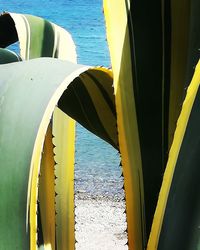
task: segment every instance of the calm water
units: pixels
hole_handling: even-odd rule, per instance
[[[72,35],[77,48],[78,60],[79,63],[89,65],[97,65],[110,66],[110,62],[108,49],[105,36],[105,29],[102,4],[102,0],[36,0],[32,1],[18,0],[12,0],[6,1],[0,0],[0,12],[5,11],[37,15],[45,18],[67,29]],[[120,161],[118,153],[109,145],[87,131],[79,125],[77,125],[76,161],[75,176],[76,182],[76,192],[81,195],[86,195],[90,197],[99,196],[123,198],[123,193],[122,189],[123,183],[121,176],[121,170],[119,166]]]

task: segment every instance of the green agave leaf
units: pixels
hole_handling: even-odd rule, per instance
[[[12,13],[4,13],[0,18],[0,28],[1,32],[0,41],[0,46],[7,46],[19,40],[20,52],[23,59],[28,59],[40,57],[53,57],[70,61],[76,62],[76,55],[75,46],[70,34],[65,30],[58,26],[39,17]],[[38,217],[41,227],[37,237],[39,242],[41,237],[42,238],[45,249],[48,248],[49,240],[54,249],[57,243],[59,249],[68,249],[69,245],[72,249],[75,244],[74,233],[74,229],[68,230],[66,235],[66,229],[69,223],[65,222],[63,219],[63,213],[68,218],[72,216],[71,211],[65,209],[65,204],[66,200],[58,201],[62,198],[60,195],[56,197],[57,202],[61,205],[56,211],[57,215],[56,217],[52,216],[54,210],[54,201],[52,205],[52,197],[55,197],[55,191],[53,188],[53,193],[49,191],[49,189],[45,189],[46,185],[50,186],[55,184],[50,184],[49,174],[50,170],[46,161],[50,160],[49,155],[49,150],[47,150],[48,154],[43,153],[41,161],[41,172],[43,173],[43,177],[41,176],[39,183],[39,195],[40,202],[38,205],[39,212]],[[75,133],[75,122],[69,117],[65,115],[65,119],[68,119],[67,126],[63,126],[61,133],[66,134],[70,133],[70,142],[67,140],[68,146],[71,150],[69,155],[65,156],[74,159],[75,153],[74,146],[76,137],[71,135]],[[61,173],[58,177],[55,186],[56,190],[63,178],[61,174],[69,170],[74,172],[74,161],[65,161],[62,158],[61,167]],[[72,195],[66,198],[73,208],[74,205],[74,197]],[[55,219],[54,222],[60,230],[53,230],[53,218]],[[64,140],[59,142],[60,148],[64,148],[65,143]],[[71,185],[70,189],[73,190],[75,182],[71,181],[67,185]],[[68,237],[72,240],[66,244],[65,244]],[[60,240],[55,243],[55,237]],[[48,212],[50,207],[52,208],[52,212]],[[55,129],[53,123],[53,131]],[[67,186],[63,186],[63,188],[67,188]],[[41,241],[39,243],[41,248]],[[56,137],[57,133],[53,136]],[[44,147],[44,152],[46,152]]]
[[[115,102],[113,92],[113,86],[112,88],[113,81],[111,72],[103,68],[98,68],[98,71],[91,69],[81,75],[81,77],[77,78],[73,81],[73,84],[69,86],[69,91],[65,91],[63,95],[60,99],[58,103],[58,107],[66,113],[68,114],[85,127],[90,131],[106,141],[118,150],[118,139],[116,129],[116,119]],[[76,103],[76,105],[71,106],[71,103]]]
[[[125,177],[129,245],[130,249],[144,249],[150,230],[165,167],[168,156],[168,151],[170,147],[188,84],[191,80],[199,55],[198,49],[200,45],[199,20],[198,10],[200,2],[196,0],[148,2],[144,1],[133,1],[123,0],[115,1],[104,0],[104,11],[106,20],[107,34],[113,69],[119,139],[119,146],[122,157],[123,172]]]
[[[75,79],[65,92],[63,94],[58,103],[58,108],[73,118],[89,130],[118,149],[118,139],[116,127],[116,120],[115,105],[112,84],[113,84],[111,71],[101,68],[97,68],[95,69],[91,69],[86,72],[82,73],[80,77]],[[73,179],[74,169],[68,165],[74,163],[72,152],[73,147],[72,142],[75,138],[75,134],[71,132],[68,136],[70,129],[66,118],[62,113],[57,111],[59,115],[54,114],[53,127],[53,131],[55,150],[54,149],[56,166],[55,174],[57,178],[55,188],[58,195],[56,198],[56,206],[57,218],[56,222],[58,249],[67,249],[67,247],[72,240],[72,236],[66,237],[70,234],[65,234],[65,231],[73,233],[74,227],[73,216],[67,206],[74,207],[74,196],[72,190],[74,190],[74,184]],[[65,224],[66,218],[67,215],[70,220],[70,224]],[[63,242],[63,248],[61,248],[61,243]],[[66,126],[66,131],[62,128]],[[72,243],[71,247],[75,245]],[[58,122],[56,118],[58,116]]]
[[[0,66],[0,115],[1,119],[0,128],[0,162],[4,163],[0,170],[1,176],[5,176],[0,184],[0,193],[2,201],[0,204],[0,219],[1,223],[0,232],[0,247],[4,249],[24,248],[37,249],[37,217],[38,183],[39,185],[39,197],[41,203],[40,207],[42,236],[44,243],[44,249],[48,248],[50,244],[53,248],[60,247],[59,249],[70,249],[74,247],[74,232],[68,228],[73,228],[74,218],[74,208],[72,200],[73,196],[73,169],[65,168],[61,166],[70,161],[69,166],[73,165],[73,157],[68,158],[67,156],[73,156],[74,144],[70,139],[74,137],[74,130],[68,127],[68,117],[61,111],[57,108],[54,113],[55,107],[62,95],[68,93],[64,91],[72,85],[76,86],[76,81],[73,82],[77,77],[82,79],[84,87],[91,84],[91,80],[83,77],[91,75],[101,83],[103,80],[111,78],[109,70],[98,68],[88,70],[89,67],[78,65],[65,61],[48,58],[42,58],[23,62],[7,64]],[[93,97],[92,103],[97,110],[97,112],[102,122],[104,110],[100,111],[99,105],[107,105],[113,102],[113,93],[111,93],[112,87],[107,87],[105,82],[104,85],[107,96],[102,90],[102,84],[99,93],[96,90],[97,103]],[[53,188],[52,180],[54,179],[53,172],[47,169],[53,167],[52,153],[52,146],[50,141],[51,135],[56,136],[53,138],[56,167],[55,165],[56,182],[55,191],[59,193],[56,197],[56,212],[58,212],[56,219],[52,216],[53,210],[46,213],[47,207],[51,207],[53,200],[52,192]],[[102,126],[107,132],[112,131],[108,136],[107,141],[113,140],[117,143],[116,123],[111,123],[105,122]],[[56,238],[53,238],[47,225],[53,225],[54,219],[58,225]],[[84,99],[79,92],[79,88],[75,87],[76,93],[80,98],[83,107],[86,107]],[[51,122],[52,114],[53,116],[53,125],[52,132],[46,129]],[[87,117],[91,106],[87,106],[88,110],[83,108],[85,117]],[[105,132],[99,135],[100,128],[96,134],[105,139]],[[62,152],[66,147],[69,153],[66,157]],[[96,124],[96,117],[93,121],[90,116],[90,123]],[[66,110],[63,98],[62,109]],[[68,105],[72,107],[76,106],[74,102]],[[62,134],[66,135],[66,140],[63,140]],[[107,111],[105,111],[105,119],[107,119]],[[106,84],[113,84],[109,80]],[[112,135],[115,130],[115,139]],[[104,101],[102,92],[106,97]],[[110,94],[110,101],[107,99]],[[60,220],[64,218],[64,222]],[[70,239],[70,241],[63,240]],[[64,228],[61,227],[65,224]]]
[[[200,38],[200,34],[198,31],[200,27],[200,23],[198,11],[200,7],[200,2],[197,0],[183,0],[185,1],[175,0],[177,1],[172,1],[168,11],[168,19],[166,19],[166,24],[171,19],[171,25],[169,28],[166,43],[168,47],[166,50],[166,57],[168,57],[168,63],[166,63],[166,67],[168,67],[167,75],[166,84],[169,89],[169,98],[168,96],[169,104],[169,133],[168,131],[169,150],[171,145],[176,127],[177,120],[179,116],[181,110],[182,104],[186,94],[186,90],[188,86],[191,81],[194,71],[195,65],[197,64],[199,57]]]
[[[20,56],[17,54],[9,50],[0,48],[0,64],[4,64],[9,63],[20,61],[22,60]]]
[[[35,242],[38,241],[38,246],[48,250],[49,243],[52,248],[65,249],[73,249],[75,244],[74,231],[74,162],[75,124],[74,120],[67,116],[66,113],[78,121],[89,130],[108,142],[116,148],[118,148],[118,141],[116,129],[116,119],[115,104],[112,85],[112,76],[111,72],[102,68],[91,70],[75,79],[73,83],[63,95],[59,102],[59,108],[65,112],[65,114],[56,110],[53,115],[52,132],[54,146],[55,162],[55,188],[52,173],[52,157],[51,146],[47,136],[44,143],[43,153],[40,157],[40,152],[35,164],[40,168],[40,178],[32,184],[29,182],[28,193],[32,187],[33,205],[31,201],[30,193],[28,196],[28,202],[27,206],[31,207],[30,218],[31,230],[30,234],[31,238],[31,249],[35,249]],[[21,56],[25,59],[41,57],[58,57],[58,58],[76,62],[76,57],[75,46],[69,33],[56,25],[38,17],[11,13],[5,13],[0,18],[0,30],[2,30],[2,35],[0,41],[0,46],[5,47],[19,40]],[[37,186],[39,186],[39,202],[37,206],[35,201],[37,197]],[[55,208],[53,200],[55,193],[57,194],[55,198]],[[37,226],[39,230],[38,235],[36,235]],[[4,27],[8,27],[9,33]],[[35,214],[38,213],[37,220]]]
[[[19,41],[21,58],[26,59],[31,59],[41,57],[53,57],[70,61],[76,62],[76,55],[75,46],[71,36],[67,31],[53,23],[50,22],[42,18],[30,15],[26,15],[13,13],[5,13],[0,16],[0,47],[4,48],[12,44],[17,41]]]
[[[125,179],[125,185],[127,209],[128,231],[128,243],[130,249],[144,249],[146,244],[146,239],[150,229],[152,220],[156,205],[158,193],[160,188],[164,163],[165,144],[162,136],[164,132],[163,109],[164,109],[162,95],[163,95],[162,76],[162,27],[161,4],[144,1],[110,1],[104,0],[104,11],[106,19],[107,35],[113,69],[116,100],[117,118],[119,134],[119,142],[122,159],[123,172]]]
[[[178,249],[185,249],[189,250],[195,249],[199,249],[200,245],[199,229],[200,211],[199,179],[200,175],[199,166],[200,159],[199,150],[199,145],[200,137],[199,133],[200,119],[200,91],[199,87],[200,79],[200,61],[197,66],[191,83],[188,89],[187,93],[177,125],[174,138],[171,149],[170,148],[169,158],[163,181],[155,214],[147,250],[154,249]]]

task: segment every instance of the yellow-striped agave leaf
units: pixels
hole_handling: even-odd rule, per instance
[[[165,65],[164,69],[165,79],[165,88],[168,89],[166,94],[167,102],[166,109],[169,129],[168,130],[168,148],[170,149],[176,127],[177,120],[179,116],[184,98],[185,98],[187,88],[191,80],[194,73],[195,66],[199,59],[200,35],[198,31],[200,27],[200,23],[198,11],[200,7],[200,2],[197,0],[178,0],[174,1],[165,1],[164,11],[165,15],[163,20],[165,25],[164,39],[165,53],[164,57],[165,59]]]
[[[47,249],[51,246],[52,249],[73,249],[75,245],[74,232],[74,180],[73,176],[74,170],[74,153],[75,131],[75,122],[68,115],[76,119],[89,130],[108,142],[116,148],[118,148],[118,141],[116,129],[116,117],[114,95],[112,85],[112,76],[111,71],[101,68],[96,69],[91,69],[80,76],[76,78],[74,74],[73,82],[63,94],[59,102],[49,126],[47,136],[43,140],[45,130],[39,139],[38,145],[36,140],[32,159],[27,192],[26,225],[27,230],[30,229],[30,245],[31,249],[37,249],[37,244],[40,249]],[[64,30],[56,25],[38,17],[27,15],[8,13],[4,13],[0,18],[0,27],[1,33],[0,46],[5,47],[19,40],[20,52],[23,59],[28,59],[40,57],[56,57],[70,61],[76,62],[76,57],[75,46],[70,35]],[[52,153],[52,145],[50,141],[52,135],[54,148]],[[54,154],[54,162],[51,155]]]
[[[52,137],[52,124],[50,123],[47,130],[44,141],[42,153],[42,157],[40,165],[39,179],[38,202],[37,200],[38,209],[37,211],[38,215],[37,219],[38,235],[38,246],[44,246],[44,250],[48,245],[52,247],[49,249],[56,250],[55,237],[55,228],[56,224],[55,215],[56,211],[55,210],[55,183],[54,164],[55,166],[54,157]]]
[[[200,135],[199,131],[200,123],[200,61],[197,66],[191,83],[188,89],[187,93],[177,125],[174,138],[170,152],[168,162],[164,176],[160,194],[153,222],[153,224],[147,249],[152,250],[157,249],[162,250],[175,249],[179,250],[184,249],[190,250],[195,249],[199,249],[200,245],[199,223],[200,213],[200,202],[199,183],[200,173],[199,168],[200,156],[199,152],[200,140]]]
[[[110,51],[114,77],[114,84],[116,99],[116,104],[120,151],[122,155],[122,160],[123,172],[125,179],[125,184],[127,211],[128,229],[128,241],[130,249],[144,249],[146,244],[146,238],[149,233],[153,216],[155,209],[164,167],[165,142],[162,136],[164,132],[163,111],[162,60],[162,22],[161,3],[146,1],[104,0],[104,10],[106,21],[107,35]]]
[[[60,109],[67,113],[90,131],[109,143],[118,150],[118,142],[116,124],[116,116],[114,95],[112,86],[113,82],[112,75],[111,71],[100,67],[95,69],[91,69],[84,73],[78,78],[77,77],[65,92],[59,101],[58,105]],[[76,103],[76,105],[71,106],[71,103]]]
[[[75,229],[74,202],[74,168],[68,166],[74,166],[74,143],[72,143],[75,139],[75,132],[70,125],[70,118],[58,108],[56,107],[53,114],[53,121],[52,119],[53,127],[53,133],[54,155],[55,153],[54,159],[56,163],[55,168],[55,191],[56,195],[55,199],[56,215],[56,244],[57,248],[62,250],[67,249],[75,249],[75,237],[74,233]],[[75,123],[74,119],[71,121]]]
[[[14,43],[15,42],[19,41],[20,50],[20,54],[23,59],[31,59],[41,57],[53,57],[74,62],[76,62],[76,55],[75,46],[71,36],[67,31],[53,23],[50,22],[42,18],[30,15],[19,14],[13,13],[5,13],[0,16],[0,47],[4,48]]]
[[[104,0],[104,11],[105,15],[108,41],[113,69],[119,139],[119,146],[122,156],[123,171],[125,178],[129,243],[130,249],[140,249],[145,248],[147,238],[149,234],[164,171],[166,164],[177,121],[185,95],[187,87],[192,77],[194,69],[199,57],[200,37],[199,29],[200,25],[198,11],[200,7],[200,2],[196,0],[155,1],[113,0]]]
[[[0,45],[3,47],[7,46],[18,40],[20,48],[20,54],[23,59],[29,59],[41,57],[53,57],[66,60],[73,62],[76,62],[76,55],[75,46],[71,36],[66,30],[42,18],[30,15],[17,14],[13,13],[6,13],[0,16],[0,28],[2,31],[2,38],[0,41]],[[48,206],[50,210],[51,204],[48,204],[49,199],[44,198],[46,197],[45,192],[48,190],[43,187],[49,182],[48,177],[48,173],[49,169],[46,169],[44,173],[45,178],[41,177],[39,184],[40,201],[37,206],[33,204],[36,210],[38,206],[38,215],[42,230],[41,231],[43,236],[41,242],[39,238],[39,244],[42,245],[42,241],[46,245],[46,240],[49,236],[48,230],[50,230],[46,225],[51,224],[47,219],[46,214],[48,214]],[[64,173],[68,169],[73,172],[74,170],[74,162],[65,160],[69,157],[74,158],[75,151],[71,150],[70,155],[64,154],[61,165],[62,170]],[[68,121],[67,126],[63,126],[60,132],[61,134],[70,133],[75,134],[75,123],[72,119],[65,115]],[[54,242],[56,237],[61,242],[66,238],[64,233],[60,235],[61,231],[65,232],[67,224],[62,223],[62,230],[56,231],[56,234],[51,230],[51,234],[54,234]],[[57,213],[55,224],[59,225],[58,221],[61,221],[61,211],[71,214],[71,210],[65,210],[65,202],[61,202],[62,206]],[[72,149],[75,142],[75,137],[71,136],[69,148]],[[72,230],[68,231],[68,235],[74,236],[74,231],[72,227]],[[41,164],[45,161],[47,155],[43,154],[42,157]],[[70,204],[73,204],[74,198],[72,197],[66,197],[66,199],[70,199]],[[64,140],[59,142],[61,144],[59,148],[64,148]],[[56,183],[62,182],[62,177],[59,176]],[[72,180],[70,183],[72,189],[74,188],[74,184]],[[64,246],[58,249],[66,249],[66,247]],[[74,242],[70,242],[71,245],[74,245]],[[59,200],[60,196],[55,199]],[[50,159],[48,155],[46,159]],[[11,31],[8,34],[7,30]],[[42,167],[42,169],[49,166]],[[51,215],[47,218],[50,219]],[[53,131],[54,130],[54,123],[53,126]],[[69,140],[67,142],[69,145]]]
[[[1,119],[0,128],[0,162],[4,163],[0,170],[0,174],[4,177],[0,185],[0,193],[2,202],[0,204],[0,248],[9,250],[17,248],[22,249],[74,249],[75,244],[74,235],[74,218],[73,185],[74,179],[73,175],[74,153],[74,132],[69,125],[69,118],[66,114],[70,115],[80,121],[83,119],[82,124],[89,122],[91,127],[85,126],[93,132],[98,119],[100,125],[95,133],[100,137],[111,143],[117,148],[118,143],[114,110],[114,101],[112,85],[112,76],[109,70],[98,68],[92,68],[50,58],[42,58],[22,62],[0,65],[0,115]],[[79,98],[65,101],[64,99],[75,95]],[[77,114],[76,106],[82,108],[81,112]],[[95,93],[95,98],[90,96],[92,88]],[[85,92],[80,88],[80,84],[84,86]],[[96,113],[93,118],[90,114],[91,112]],[[106,107],[100,111],[100,106]],[[86,101],[90,97],[90,102]],[[79,87],[75,86],[77,82]],[[70,88],[74,85],[74,89]],[[110,119],[110,123],[106,119]]]

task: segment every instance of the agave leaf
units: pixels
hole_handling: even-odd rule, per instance
[[[42,153],[46,146],[43,147],[48,126],[55,107],[63,93],[71,82],[82,73],[87,74],[88,67],[74,64],[66,61],[61,61],[57,59],[44,58],[16,63],[7,64],[0,66],[0,72],[1,76],[0,83],[0,114],[1,118],[0,129],[0,143],[1,147],[0,154],[0,161],[4,164],[0,171],[1,176],[4,176],[4,180],[0,184],[0,194],[3,202],[0,205],[0,218],[1,222],[0,233],[0,240],[1,248],[12,249],[16,248],[37,249],[37,218],[36,214],[37,210],[38,190],[40,168],[44,166],[46,157],[51,157],[44,153],[42,157]],[[97,68],[92,71],[94,75],[96,71],[101,83],[100,74],[103,79],[110,77],[110,71]],[[64,176],[60,175],[60,184],[56,183],[56,188],[63,186],[63,178],[72,178],[72,175]],[[73,203],[69,202],[71,209],[67,211],[72,215],[73,207]],[[69,136],[68,140],[73,137],[74,132],[69,129]],[[65,227],[71,226],[72,221],[72,217],[67,217],[69,224]],[[73,238],[74,232],[68,230],[68,236]],[[58,150],[55,159],[59,158],[62,148]],[[60,143],[60,134],[53,139]],[[46,198],[42,198],[43,202],[46,199],[52,201],[46,193]],[[65,156],[60,165],[67,161]],[[42,185],[45,186],[48,181],[48,177]],[[73,141],[71,147],[67,149],[73,151]],[[58,129],[52,127],[55,134]],[[73,101],[70,106],[77,106]],[[72,184],[68,183],[71,189],[73,191]],[[45,223],[49,223],[48,215]],[[72,171],[67,168],[62,171]],[[112,130],[116,130],[116,123]],[[62,122],[66,123],[65,117],[63,121]],[[81,97],[81,92],[77,94]],[[56,169],[56,173],[61,170]],[[64,204],[61,199],[60,204]],[[43,234],[43,238],[48,237]],[[90,111],[90,107],[88,107],[88,112]],[[41,221],[45,218],[46,217],[42,217]],[[43,230],[45,224],[43,222]],[[52,179],[52,174],[49,178]],[[97,122],[91,120],[90,122]]]
[[[161,4],[143,1],[110,1],[104,0],[104,9],[106,20],[108,42],[110,50],[113,69],[116,100],[117,117],[119,136],[120,151],[122,155],[122,161],[123,171],[125,178],[129,245],[130,249],[144,249],[146,242],[146,229],[149,234],[151,223],[157,200],[157,197],[161,183],[162,173],[164,166],[165,143],[162,136],[164,132],[163,109],[164,109],[162,96],[163,92],[162,79],[162,27]]]
[[[165,21],[169,23],[171,17],[171,25],[168,31],[167,40],[169,49],[166,50],[166,57],[168,57],[168,63],[165,67],[169,67],[169,71],[167,72],[169,92],[169,133],[168,131],[169,150],[171,145],[176,127],[177,120],[179,116],[181,110],[182,104],[186,94],[186,90],[188,86],[191,81],[195,66],[197,63],[199,58],[199,54],[198,49],[200,45],[200,36],[198,31],[199,27],[199,16],[197,10],[200,8],[199,1],[192,0],[192,1],[187,0],[181,1],[177,0],[171,2],[170,10],[168,14],[168,19]]]
[[[47,245],[50,245],[52,250],[55,250],[55,227],[56,223],[55,214],[55,189],[54,184],[55,186],[54,164],[55,166],[54,158],[52,138],[52,126],[50,122],[47,131],[46,136],[45,136],[41,162],[40,169],[39,179],[38,202],[39,209],[38,214],[41,216],[38,216],[38,220],[41,220],[41,222],[38,226],[38,246],[44,245],[44,250]]]
[[[118,123],[120,148],[122,155],[122,159],[124,175],[131,176],[132,193],[136,194],[135,203],[145,203],[145,210],[146,224],[142,218],[142,223],[138,223],[137,219],[132,219],[132,223],[133,227],[137,227],[135,239],[134,240],[129,232],[129,242],[132,250],[133,246],[142,240],[143,245],[138,247],[145,248],[145,223],[148,237],[154,212],[165,166],[177,121],[185,94],[186,89],[190,81],[199,56],[198,49],[200,45],[199,20],[199,16],[197,12],[200,7],[200,2],[196,0],[148,2],[146,1],[131,1],[127,0],[113,1],[104,0],[104,6],[107,30],[107,34],[111,57],[115,82],[114,83],[116,98],[117,119]],[[131,205],[131,200],[126,191],[127,206],[131,207],[132,218],[139,216],[138,211],[144,212],[141,205]],[[141,181],[133,181],[133,175],[140,176],[139,180],[144,180],[144,194],[139,195],[140,191],[133,185],[143,185]],[[128,223],[128,227],[131,233],[135,230]],[[125,190],[129,188],[125,177]],[[127,219],[131,221],[131,214]],[[143,225],[140,233],[141,224]],[[132,117],[128,115],[132,113]],[[141,197],[140,201],[137,197]],[[137,168],[132,166],[137,165]]]
[[[0,47],[6,47],[19,40],[20,50],[20,54],[23,59],[31,59],[41,57],[53,57],[70,61],[76,62],[76,55],[75,46],[71,36],[67,31],[53,23],[50,22],[42,18],[30,15],[26,15],[13,13],[5,13],[0,16],[0,29],[1,33],[0,38]]]
[[[132,249],[135,245],[135,249],[142,249],[144,243],[143,239],[145,226],[144,221],[144,200],[143,187],[142,166],[138,131],[136,111],[132,82],[133,82],[133,76],[131,72],[132,65],[131,62],[131,55],[130,46],[124,46],[124,44],[129,43],[129,35],[127,29],[127,15],[125,1],[104,1],[104,11],[106,22],[107,34],[110,51],[114,77],[114,84],[116,99],[117,120],[118,126],[120,151],[122,159],[122,163],[125,186],[127,222],[128,230],[128,240],[129,248]]]
[[[57,249],[63,250],[68,249],[75,249],[75,238],[74,233],[75,229],[74,210],[74,168],[70,168],[65,166],[74,166],[74,156],[73,158],[75,147],[71,142],[73,142],[75,138],[74,130],[71,130],[71,127],[68,128],[69,120],[65,113],[58,108],[55,108],[53,116],[53,143],[55,147],[54,150],[55,155],[54,159],[56,163],[55,170],[55,188],[56,196],[55,200],[56,206],[56,235]],[[74,124],[76,122],[73,120]]]
[[[20,61],[22,60],[20,56],[17,54],[9,50],[0,48],[0,64],[4,64],[9,63]]]
[[[148,249],[167,249],[198,249],[200,245],[199,228],[200,209],[199,180],[200,176],[199,165],[200,158],[199,151],[199,146],[200,136],[199,132],[200,122],[200,95],[199,85],[200,81],[200,61],[197,66],[191,83],[188,89],[187,93],[177,125],[173,142],[170,150],[168,163],[165,172],[157,206],[154,218],[148,245]]]
[[[118,149],[118,138],[116,128],[116,121],[115,102],[114,98],[112,85],[113,83],[111,71],[107,70],[104,68],[100,68],[94,70],[92,69],[82,74],[80,78],[75,79],[72,85],[69,86],[69,91],[65,91],[58,104],[59,108],[72,117],[86,128]],[[76,103],[76,105],[71,106],[71,103]]]
[[[70,61],[76,62],[76,55],[75,46],[71,36],[67,31],[56,25],[39,17],[12,13],[5,13],[0,18],[0,29],[2,29],[2,35],[4,39],[1,39],[1,43],[4,44],[7,38],[7,46],[13,42],[13,38],[15,35],[14,41],[19,40],[20,49],[20,53],[23,59],[28,59],[40,57],[53,57]],[[48,248],[47,243],[51,243],[53,248],[55,248],[55,237],[61,241],[61,236],[65,237],[64,234],[58,235],[61,231],[54,232],[52,224],[53,216],[54,211],[48,194],[46,194],[47,190],[45,188],[47,183],[50,183],[48,171],[48,165],[43,164],[50,156],[43,154],[41,161],[41,168],[44,176],[40,178],[39,187],[40,202],[38,206],[40,211],[38,220],[40,220],[43,230],[38,233],[38,238],[42,237],[44,241],[44,249]],[[68,125],[65,132],[63,126],[62,132],[66,133],[69,131],[75,133],[75,122],[70,118],[66,116],[68,120]],[[61,165],[63,172],[67,169],[74,171],[74,164],[72,161]],[[64,211],[66,213],[70,213],[70,211],[66,211],[65,206],[57,212],[56,220],[60,221],[60,211]],[[71,137],[70,146],[71,149],[75,143],[75,137]],[[74,229],[68,231],[66,237],[71,234],[72,239],[74,236]],[[5,37],[4,33],[6,33],[5,24],[12,33],[8,33]],[[74,183],[70,181],[71,189],[74,189]],[[74,152],[72,149],[70,157],[74,158]],[[36,204],[33,204],[34,210],[38,210]],[[52,207],[52,212],[48,212],[48,207]],[[71,204],[73,204],[74,199],[71,195]],[[70,242],[71,246],[73,246],[75,242]],[[60,175],[57,182],[58,184],[60,180]],[[59,146],[63,148],[64,144]],[[12,39],[8,39],[10,35]],[[54,223],[59,224],[55,220]],[[62,201],[61,205],[65,204]],[[66,232],[63,227],[63,232]],[[64,143],[62,140],[60,143]],[[50,227],[47,226],[49,223]],[[57,200],[61,197],[59,196]],[[51,185],[55,185],[51,183]]]
[[[33,152],[32,164],[38,171],[41,167],[41,177],[38,182],[37,171],[31,170],[28,189],[27,206],[27,216],[30,209],[30,223],[31,249],[35,249],[37,240],[39,241],[41,237],[44,244],[44,249],[48,248],[48,244],[51,244],[53,248],[64,249],[73,248],[75,244],[73,223],[74,215],[73,211],[74,201],[73,193],[74,183],[72,176],[65,173],[74,173],[74,160],[75,122],[66,115],[62,116],[60,114],[59,119],[60,126],[63,123],[62,130],[58,132],[56,118],[53,125],[55,147],[55,159],[59,158],[59,163],[55,167],[55,175],[57,176],[55,188],[55,192],[60,194],[56,196],[56,215],[55,224],[57,225],[55,235],[52,230],[52,227],[48,228],[48,224],[52,225],[54,220],[52,215],[54,210],[51,212],[46,212],[48,206],[52,207],[52,191],[48,196],[46,187],[52,177],[48,171],[48,167],[46,163],[46,159],[50,159],[49,150],[45,150],[46,140],[43,149],[41,149],[42,138],[38,148]],[[112,76],[111,72],[102,68],[91,70],[76,79],[63,96],[59,102],[59,107],[66,113],[70,115],[91,131],[102,138],[107,141],[116,148],[118,148],[118,141],[116,129],[116,120],[115,105],[112,84]],[[19,40],[21,56],[25,59],[47,56],[70,60],[76,62],[75,46],[70,35],[60,27],[41,18],[28,15],[24,15],[11,13],[5,13],[0,18],[0,28],[2,31],[2,36],[0,42],[0,46],[7,46],[16,41]],[[60,158],[61,151],[66,148],[69,150],[70,154]],[[38,204],[39,209],[37,212],[37,203],[35,202],[38,196],[38,191],[40,203]],[[66,141],[60,138],[61,133],[67,136]],[[65,191],[61,191],[67,178],[67,182]],[[11,32],[6,34],[5,24]],[[71,189],[69,197],[64,195]],[[36,230],[40,226],[40,230],[37,237]],[[66,210],[66,204],[70,204],[67,208],[71,208]],[[29,221],[28,216],[26,220],[28,226]],[[45,152],[42,155],[41,150]],[[37,226],[37,219],[39,223]],[[41,242],[39,243],[42,248]]]

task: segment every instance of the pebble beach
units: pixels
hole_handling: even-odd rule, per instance
[[[117,200],[102,198],[90,198],[83,194],[76,194],[75,202],[76,206],[75,212],[76,220],[75,228],[76,230],[75,235],[77,243],[76,244],[76,249],[79,250],[128,250],[127,242],[126,223],[125,206],[125,202],[122,200]]]

